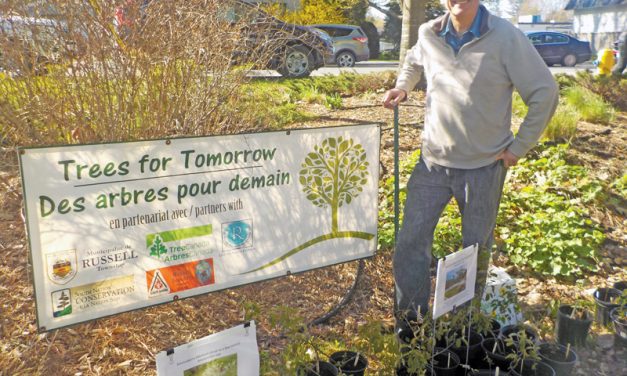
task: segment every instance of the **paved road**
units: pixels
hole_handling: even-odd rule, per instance
[[[343,72],[349,72],[363,74],[390,71],[396,71],[398,68],[398,62],[386,61],[368,61],[357,63],[353,68],[340,68],[336,66],[329,66],[318,69],[312,72],[312,76],[337,75]],[[573,67],[564,67],[558,66],[549,68],[554,73],[552,74],[563,73],[574,75],[576,72],[588,69],[594,70],[596,68],[590,63],[586,63]],[[255,71],[254,75],[257,77],[281,77],[276,71]]]

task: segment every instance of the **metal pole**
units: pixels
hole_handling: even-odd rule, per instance
[[[398,105],[394,107],[394,219],[394,236],[395,248],[396,244],[399,227],[399,114]]]

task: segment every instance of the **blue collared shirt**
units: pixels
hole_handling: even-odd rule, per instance
[[[484,15],[483,7],[479,7],[479,8],[471,26],[461,37],[462,38],[458,37],[457,33],[453,27],[451,19],[448,20],[446,27],[440,34],[440,36],[444,37],[447,44],[451,45],[456,55],[462,46],[467,43],[471,41],[475,38],[479,38],[481,35],[480,29]]]

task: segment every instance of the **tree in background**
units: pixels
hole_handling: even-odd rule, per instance
[[[296,24],[303,25],[327,23],[346,24],[359,24],[365,20],[365,14],[367,9],[364,8],[365,0],[327,0],[323,1],[309,0],[302,0],[300,9],[293,11],[286,9],[284,5],[275,3],[270,5],[264,5],[263,9],[269,13],[284,21]]]
[[[388,1],[385,23],[383,33],[382,35],[385,40],[394,44],[393,52],[400,52],[402,29],[402,21],[401,8],[397,0]],[[428,0],[426,4],[425,13],[425,21],[433,19],[445,13],[445,9],[439,0]],[[378,6],[374,8],[380,10]]]

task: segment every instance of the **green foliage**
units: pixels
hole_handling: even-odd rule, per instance
[[[527,115],[528,109],[527,105],[525,104],[520,95],[516,90],[513,95],[512,106],[512,112],[516,117],[523,118]]]
[[[581,117],[577,108],[570,104],[563,103],[558,106],[556,111],[546,128],[543,134],[543,138],[556,141],[570,141],[575,136],[577,129],[577,124]]]
[[[546,148],[534,159],[521,160],[518,165],[511,169],[510,183],[505,188],[497,222],[497,234],[503,242],[503,249],[509,256],[512,263],[529,268],[539,273],[552,275],[571,276],[597,270],[597,252],[604,240],[604,236],[597,225],[589,217],[587,206],[600,198],[603,188],[600,182],[592,178],[587,170],[580,166],[569,165],[564,161],[567,145],[559,145]]]
[[[325,96],[324,99],[325,106],[331,109],[340,109],[343,107],[343,103],[342,98],[339,94],[331,94]]]
[[[280,4],[264,5],[264,10],[282,20],[288,22],[301,25],[329,23],[345,24],[349,22],[353,8],[359,6],[362,0],[330,0],[324,1],[306,0],[302,0],[299,9],[294,11],[287,9],[284,5]]]
[[[597,271],[597,253],[605,238],[599,226],[590,219],[588,206],[601,202],[605,195],[603,183],[594,178],[585,167],[566,164],[567,145],[539,146],[540,151],[536,156],[520,160],[518,165],[510,169],[510,178],[505,187],[497,220],[497,242],[502,251],[508,254],[512,263],[523,266],[542,274],[566,276],[580,275],[585,272]],[[436,229],[433,247],[434,256],[440,257],[461,247],[460,217],[454,203],[446,207]],[[394,180],[391,176],[381,186],[379,194],[383,195],[379,209],[379,247],[384,249],[394,246],[394,210],[393,206]],[[400,171],[401,182],[399,195],[401,208],[399,221],[402,221],[402,208],[406,195],[406,182],[419,156],[418,150],[407,159],[401,162]]]
[[[564,95],[567,103],[578,110],[583,120],[595,123],[608,124],[615,119],[615,111],[609,104],[604,101],[602,97],[588,89],[580,86],[574,86],[565,90]]]
[[[394,177],[393,175],[385,180],[379,191],[381,198],[379,206],[378,249],[384,249],[393,247],[395,242],[394,235]],[[420,149],[411,154],[408,158],[400,161],[399,170],[399,226],[402,222],[403,208],[406,197],[406,185],[410,175],[419,159],[420,155]]]

